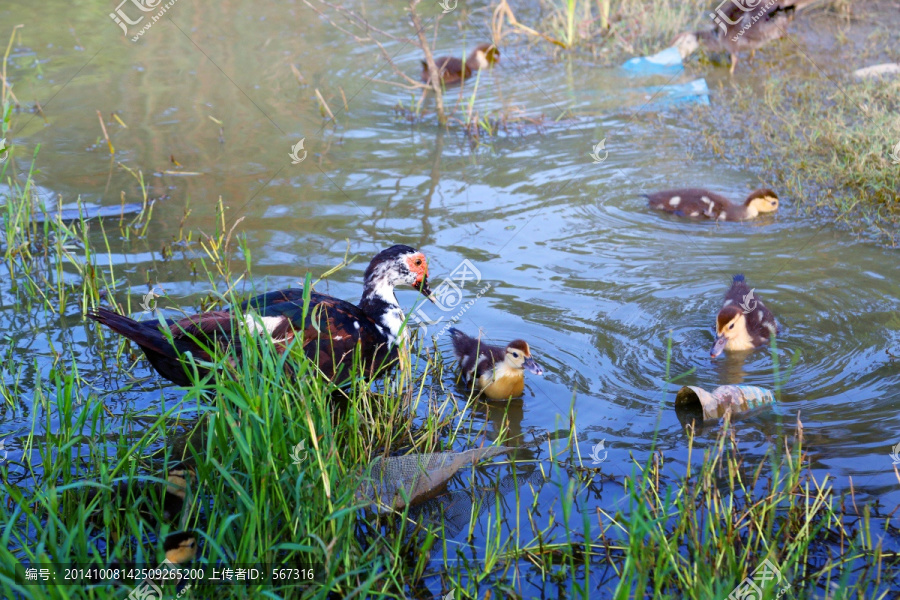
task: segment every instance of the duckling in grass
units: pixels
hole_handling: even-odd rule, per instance
[[[733,276],[732,286],[725,295],[723,307],[718,313],[716,327],[717,337],[710,353],[714,359],[724,351],[747,351],[767,344],[777,335],[777,324],[773,314],[755,295],[755,290],[750,288],[741,273]]]
[[[189,500],[187,496],[189,490],[197,490],[197,476],[193,466],[182,462],[171,467],[164,475],[167,483],[164,488],[161,484],[132,480],[120,481],[112,489],[110,501],[102,505],[88,517],[91,522],[102,529],[107,527],[106,519],[111,517],[112,513],[124,513],[135,510],[138,516],[149,523],[158,524],[156,505],[162,507],[161,516],[163,521],[171,523],[188,515],[182,511]],[[99,492],[92,489],[88,494],[86,503],[93,503]]]
[[[170,563],[177,565],[184,564],[191,561],[196,557],[197,547],[197,535],[192,531],[182,531],[168,535],[163,542],[163,547],[165,554],[165,560]]]
[[[649,207],[682,217],[703,218],[732,221],[741,221],[756,218],[759,214],[777,211],[780,204],[776,193],[769,189],[760,189],[751,193],[742,205],[737,205],[720,195],[701,188],[688,188],[662,191],[643,195],[648,199]]]
[[[474,338],[454,328],[451,328],[452,344],[462,371],[467,381],[474,380],[477,388],[490,399],[506,399],[521,394],[524,389],[524,370],[526,369],[536,375],[542,375],[542,368],[533,360],[528,344],[522,340],[513,340],[505,348],[482,343],[479,338]]]
[[[492,43],[483,43],[476,47],[464,61],[459,58],[446,56],[434,58],[443,85],[455,84],[470,77],[472,72],[488,68],[498,61],[500,56],[500,50]],[[422,68],[421,79],[423,83],[428,83],[430,79],[430,73],[426,61],[422,59]]]

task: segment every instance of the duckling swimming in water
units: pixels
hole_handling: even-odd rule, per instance
[[[524,389],[524,370],[526,369],[536,375],[542,375],[542,369],[532,358],[528,344],[520,339],[510,342],[505,348],[482,343],[478,338],[474,338],[452,327],[450,331],[455,354],[466,379],[474,380],[477,388],[490,399],[505,399],[521,394]]]
[[[779,199],[771,189],[760,189],[751,193],[742,205],[735,205],[726,198],[720,195],[701,188],[688,188],[662,191],[643,195],[649,200],[649,207],[683,217],[698,217],[718,220],[737,221],[752,219],[763,213],[775,212],[779,206]]]
[[[750,288],[741,273],[733,276],[732,286],[725,295],[723,307],[718,313],[716,328],[717,335],[715,343],[710,352],[711,357],[715,358],[724,351],[747,351],[767,344],[777,335],[777,324],[773,314],[755,295],[755,290]]]
[[[483,43],[476,47],[465,61],[455,57],[442,56],[434,59],[440,75],[441,81],[445,86],[459,82],[470,77],[472,72],[487,68],[497,62],[500,56],[500,50],[492,43]],[[421,79],[423,83],[428,83],[430,79],[430,73],[426,61],[422,59],[422,68]]]

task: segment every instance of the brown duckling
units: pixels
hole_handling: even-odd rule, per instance
[[[777,0],[764,5],[760,1],[752,7],[743,8],[744,3],[733,0],[725,6],[720,5],[710,16],[714,22],[713,28],[707,30],[679,34],[672,43],[679,48],[684,59],[700,45],[712,52],[729,52],[731,62],[730,73],[734,73],[738,60],[738,51],[749,50],[752,57],[758,49],[770,41],[783,37],[787,26],[794,16],[794,12],[818,0]]]
[[[480,339],[469,336],[454,328],[450,329],[454,351],[466,380],[474,380],[477,388],[490,399],[506,399],[521,394],[524,389],[524,370],[526,369],[536,375],[542,375],[542,368],[533,360],[528,344],[522,340],[513,340],[505,348],[482,343]]]
[[[687,188],[662,191],[643,195],[649,200],[649,207],[682,217],[705,218],[718,220],[739,221],[755,218],[760,214],[776,211],[780,205],[776,193],[769,189],[760,189],[751,193],[741,206],[734,204],[721,195],[699,188]]]
[[[150,523],[156,523],[156,510],[151,506],[158,502],[162,509],[161,518],[166,522],[173,522],[180,517],[187,516],[182,510],[188,501],[187,492],[197,489],[197,477],[195,469],[184,461],[171,467],[165,475],[166,483],[163,493],[163,486],[159,484],[134,481],[130,480],[118,482],[112,489],[112,494],[108,507],[113,511],[126,511],[136,509],[139,516]],[[89,520],[102,529],[107,526],[104,508],[89,515]],[[99,492],[91,490],[87,497],[87,503],[93,502]]]
[[[464,61],[456,57],[443,56],[434,59],[440,75],[442,84],[447,85],[454,84],[470,77],[472,72],[490,67],[499,60],[500,54],[499,48],[490,43],[484,43],[477,46]],[[422,59],[422,68],[421,79],[423,83],[428,83],[430,79],[430,73],[426,61]]]
[[[731,287],[725,296],[723,306],[717,316],[716,330],[717,336],[710,353],[714,359],[724,351],[742,351],[751,350],[768,344],[777,334],[777,324],[773,314],[755,295],[755,290],[750,288],[742,274],[736,274],[733,278]]]
[[[163,547],[165,554],[165,562],[177,565],[184,564],[191,561],[196,557],[197,549],[197,535],[192,531],[182,531],[168,535],[163,542]]]

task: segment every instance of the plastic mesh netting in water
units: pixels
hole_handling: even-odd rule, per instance
[[[455,475],[462,468],[470,464],[509,452],[512,448],[501,446],[493,446],[458,452],[426,453],[392,457],[378,457],[371,464],[370,478],[360,491],[361,499],[368,500],[385,509],[400,509],[424,497]]]

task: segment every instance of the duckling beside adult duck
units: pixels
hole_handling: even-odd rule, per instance
[[[99,507],[88,516],[88,521],[102,530],[108,526],[107,518],[112,517],[112,513],[122,513],[133,512],[140,518],[152,524],[159,524],[158,515],[164,522],[171,523],[186,515],[183,511],[185,504],[189,502],[188,493],[197,491],[197,476],[195,468],[184,461],[171,467],[164,475],[166,482],[164,487],[157,484],[129,479],[117,483],[113,488],[109,502],[102,502]],[[92,504],[101,492],[91,487],[85,503]]]
[[[533,359],[528,344],[522,340],[514,340],[505,347],[489,345],[454,328],[450,329],[454,351],[466,380],[474,382],[477,388],[490,399],[507,399],[521,394],[524,389],[524,373],[526,369],[536,375],[542,375],[542,369]]]
[[[738,274],[733,277],[732,285],[725,296],[723,305],[717,316],[716,327],[716,340],[710,352],[712,358],[718,357],[723,351],[747,351],[766,345],[777,335],[777,324],[773,313],[756,297],[755,290],[750,288],[742,274]]]
[[[682,217],[701,218],[732,221],[741,221],[755,218],[760,214],[777,211],[779,205],[778,196],[771,189],[760,189],[751,193],[741,206],[734,204],[725,197],[707,190],[698,188],[687,188],[662,191],[643,195],[648,199],[649,207]]]
[[[802,9],[819,0],[777,0],[773,2],[765,2],[761,0],[732,0],[724,6],[722,2],[710,16],[715,23],[710,30],[683,33],[675,38],[674,45],[679,48],[684,59],[700,45],[712,52],[727,52],[730,56],[730,73],[734,73],[738,60],[738,53],[742,51],[750,51],[752,57],[756,50],[773,40],[783,37],[786,33],[786,28],[798,10]]]
[[[196,359],[209,362],[214,359],[207,350],[216,346],[232,349],[238,358],[241,352],[239,333],[242,327],[251,333],[270,335],[277,351],[283,353],[295,336],[300,337],[304,353],[330,379],[347,377],[357,348],[368,375],[398,359],[398,346],[406,340],[405,315],[396,298],[394,287],[408,284],[430,299],[427,260],[423,253],[409,246],[395,245],[379,253],[372,259],[365,272],[362,298],[359,305],[312,291],[305,321],[303,317],[304,293],[302,288],[275,291],[255,297],[243,303],[238,314],[228,310],[207,312],[172,321],[161,327],[157,320],[137,321],[102,307],[90,312],[86,316],[103,324],[136,343],[144,352],[154,369],[163,377],[179,385],[190,385],[191,367],[182,361],[189,351]]]
[[[499,60],[500,54],[499,48],[490,43],[483,43],[476,47],[465,60],[455,57],[444,56],[435,58],[434,61],[437,67],[441,82],[444,86],[458,83],[469,78],[473,72],[490,67]],[[421,81],[427,84],[430,80],[430,72],[426,61],[422,60]]]

